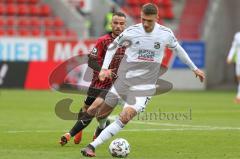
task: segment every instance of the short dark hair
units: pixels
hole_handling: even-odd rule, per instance
[[[126,18],[126,15],[124,13],[120,12],[115,12],[114,11],[113,16],[117,16]]]
[[[142,11],[145,15],[157,15],[158,13],[158,9],[156,5],[152,3],[148,3],[144,5],[143,4]]]

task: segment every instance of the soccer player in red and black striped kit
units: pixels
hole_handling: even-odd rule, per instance
[[[69,141],[71,137],[74,137],[74,143],[79,144],[81,140],[82,136],[82,130],[89,125],[92,120],[97,112],[99,107],[103,102],[107,91],[111,88],[112,84],[116,78],[116,76],[111,79],[107,79],[104,81],[100,81],[98,76],[108,47],[113,41],[116,37],[122,33],[126,26],[126,15],[120,12],[117,12],[113,14],[111,25],[113,31],[101,37],[97,41],[95,46],[89,55],[88,66],[94,70],[93,77],[87,95],[88,95],[85,100],[84,105],[81,109],[78,116],[78,120],[70,131],[62,136],[59,143],[63,146]],[[123,48],[119,48],[117,52],[110,65],[109,69],[112,69],[115,75],[117,71],[120,63],[126,49],[122,47]],[[94,136],[95,139],[106,126],[110,124],[110,121],[106,119],[98,119],[99,125],[96,130]],[[97,63],[98,66],[96,66],[96,61]]]

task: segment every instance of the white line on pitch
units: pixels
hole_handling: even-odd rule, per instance
[[[160,129],[162,128],[156,129],[131,129],[121,130],[123,131],[130,132],[145,131],[143,132],[152,131],[150,132],[155,131],[209,131],[224,130],[240,130],[240,128],[218,128],[212,127],[214,128],[172,128],[174,129],[168,128],[164,128]]]
[[[147,125],[162,126],[180,127],[198,128],[214,129],[218,129],[220,130],[222,129],[227,130],[234,130],[232,129],[236,130],[240,129],[239,127],[221,127],[217,126],[203,125],[196,125],[180,124],[164,123],[149,122],[137,121],[134,120],[129,123],[136,124]],[[109,119],[112,120],[116,120],[114,119],[118,116],[110,116]]]
[[[213,127],[211,128],[161,128],[145,129],[124,129],[121,131],[126,132],[140,132],[138,131],[145,132],[162,131],[209,131],[226,130],[240,130],[240,128],[228,127]],[[12,130],[10,131],[3,131],[3,133],[15,134],[16,133],[61,133],[66,132],[68,131],[60,130],[55,130],[57,131],[49,130],[26,130],[20,131],[16,130]],[[88,130],[84,132],[92,132]]]
[[[135,129],[127,129],[121,130],[127,132],[148,131],[204,131],[223,130],[240,130],[240,127],[224,127],[205,125],[194,125],[180,124],[164,123],[160,123],[148,122],[136,121],[134,120],[129,123],[136,124],[147,125],[162,126],[177,127],[179,128],[161,128]],[[3,133],[58,133],[67,132],[67,130],[12,130],[8,131],[3,131]],[[114,121],[117,116],[110,116],[109,119]],[[89,130],[85,130],[86,132],[90,132]],[[1,134],[1,130],[0,132]]]

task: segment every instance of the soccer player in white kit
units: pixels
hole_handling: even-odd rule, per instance
[[[110,91],[107,95],[104,102],[101,106],[98,113],[95,115],[104,120],[112,111],[118,102],[118,98],[124,99],[125,103],[123,109],[118,118],[106,128],[105,128],[97,138],[86,147],[81,150],[81,152],[84,156],[91,157],[95,157],[95,151],[96,147],[102,144],[120,131],[137,113],[142,112],[151,98],[154,94],[156,89],[156,84],[159,78],[160,64],[162,61],[164,55],[164,51],[166,47],[171,49],[181,60],[189,66],[189,67],[202,82],[205,78],[204,72],[198,69],[181,46],[180,46],[171,30],[168,28],[156,23],[158,16],[158,9],[154,4],[149,3],[142,6],[141,17],[142,23],[131,26],[128,28],[121,34],[114,41],[109,47],[105,57],[102,69],[99,74],[100,81],[111,77],[111,70],[108,68],[113,56],[118,48],[127,44],[127,48],[125,52],[125,56],[122,60],[117,74],[118,77]]]
[[[235,64],[235,71],[238,81],[238,88],[237,95],[235,99],[236,104],[237,103],[240,103],[240,32],[237,32],[234,37],[232,44],[232,46],[229,52],[227,59],[227,63],[230,64],[233,62],[235,62],[236,66]]]

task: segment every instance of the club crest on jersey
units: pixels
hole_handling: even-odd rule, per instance
[[[159,42],[155,42],[154,45],[155,50],[156,49],[160,49],[160,43]]]
[[[92,54],[95,55],[97,55],[98,50],[95,46],[92,50]]]
[[[118,36],[118,40],[120,40],[123,36],[123,34],[122,34]]]

